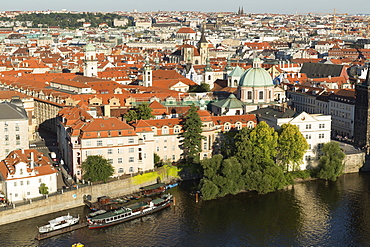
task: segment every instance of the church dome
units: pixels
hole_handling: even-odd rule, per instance
[[[239,86],[244,87],[267,87],[274,86],[272,78],[268,72],[260,66],[262,64],[261,63],[260,59],[256,58],[255,58],[253,62],[253,67],[248,69],[244,72],[239,81]]]
[[[96,51],[95,47],[92,43],[88,43],[85,47],[84,51],[85,49],[85,52],[93,51]]]

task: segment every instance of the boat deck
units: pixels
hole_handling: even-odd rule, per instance
[[[87,226],[87,222],[80,222],[80,223],[70,226],[57,230],[46,233],[41,233],[37,234],[36,239],[39,240],[45,239],[48,238],[65,233],[70,232],[74,230],[82,228]]]

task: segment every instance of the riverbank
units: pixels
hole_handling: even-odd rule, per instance
[[[74,190],[67,191],[62,194],[53,196],[37,201],[32,201],[28,204],[14,207],[16,208],[0,211],[0,225],[7,224],[39,216],[73,208],[83,206],[85,198],[91,198],[92,201],[96,201],[98,197],[107,196],[114,197],[118,197],[139,192],[141,187],[156,183],[157,183],[158,176],[163,183],[169,183],[175,180],[181,180],[177,173],[165,168],[159,168],[156,172],[136,176],[125,179],[120,179],[108,182],[107,183],[95,184],[82,187],[78,187]]]

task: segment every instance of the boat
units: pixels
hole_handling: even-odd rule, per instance
[[[48,225],[46,225],[39,227],[39,233],[46,233],[61,229],[63,228],[77,224],[79,221],[79,216],[75,217],[71,216],[68,212],[68,215],[58,217],[52,220],[50,220]]]
[[[179,185],[178,184],[177,182],[174,182],[166,185],[166,190],[170,189]]]
[[[139,188],[141,189],[141,194],[143,194],[145,196],[150,196],[156,194],[158,194],[164,192],[166,188],[164,183],[155,183],[157,184],[153,184]]]
[[[93,229],[106,227],[124,222],[145,216],[146,215],[159,211],[168,207],[171,205],[172,198],[172,194],[166,194],[161,197],[153,200],[149,198],[145,201],[124,207],[118,208],[120,209],[110,211],[103,214],[92,217],[87,217],[87,221],[89,229]]]
[[[71,247],[84,247],[84,244],[80,243],[76,243],[71,245],[73,246]]]

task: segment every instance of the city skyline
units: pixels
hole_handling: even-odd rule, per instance
[[[268,13],[287,14],[328,13],[334,13],[334,11],[339,14],[343,13],[354,14],[369,14],[370,4],[367,0],[358,0],[355,5],[349,5],[348,2],[340,1],[321,1],[317,0],[300,2],[290,0],[274,1],[270,0],[266,0],[264,4],[256,4],[252,5],[245,1],[240,0],[224,1],[217,0],[211,1],[201,1],[189,0],[185,3],[180,4],[177,2],[166,0],[157,2],[146,0],[142,0],[138,2],[122,2],[117,0],[101,1],[95,1],[93,2],[85,0],[76,2],[71,0],[59,1],[51,0],[46,2],[42,0],[27,1],[23,0],[4,2],[0,8],[1,11],[19,11],[52,10],[56,11],[64,9],[71,11],[95,11],[106,12],[119,11],[130,12],[135,9],[139,12],[158,11],[158,10],[169,11],[190,11],[213,12],[236,12],[239,7],[243,7],[245,13]]]

